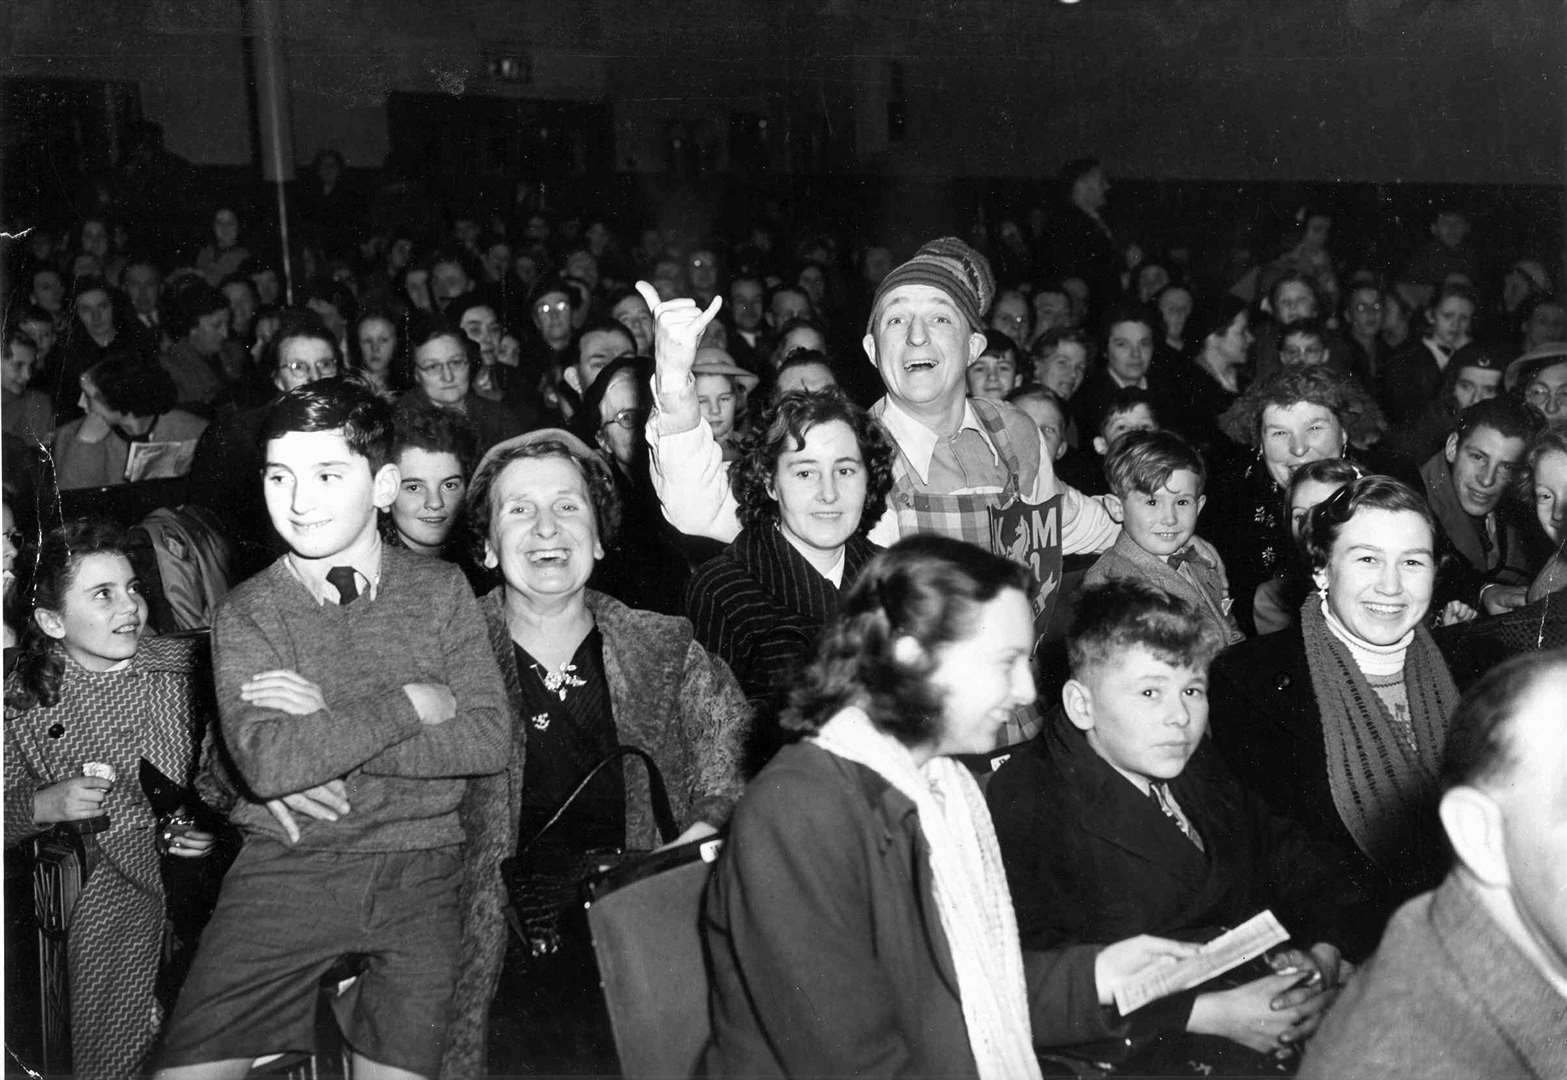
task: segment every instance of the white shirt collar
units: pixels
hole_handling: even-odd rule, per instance
[[[889,395],[881,399],[881,413],[879,418],[923,482],[928,482],[930,465],[938,440],[942,437],[898,406]],[[999,453],[985,428],[980,422],[969,400],[965,399],[959,430],[972,429],[979,433],[991,451],[993,461],[1000,462]]]
[[[326,580],[325,575],[333,566],[342,564],[312,561],[302,566],[290,553],[285,559],[286,566],[297,581],[303,585],[318,604],[340,604],[337,588]],[[361,559],[351,564],[354,569],[361,596],[374,600],[377,594],[383,561],[383,543],[377,535],[373,548]]]

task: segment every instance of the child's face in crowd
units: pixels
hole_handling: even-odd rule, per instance
[[[134,657],[146,621],[147,609],[139,581],[128,559],[120,553],[98,552],[80,557],[63,598],[60,611],[39,608],[34,615],[42,632],[62,642],[67,653],[89,671],[108,671]]]
[[[1035,362],[1036,381],[1042,386],[1051,390],[1064,400],[1068,402],[1080,387],[1086,376],[1087,356],[1084,347],[1074,342],[1062,342],[1046,357]]]
[[[604,555],[598,536],[594,507],[583,473],[573,460],[559,456],[517,459],[506,466],[491,485],[491,520],[486,540],[485,566],[500,569],[509,589],[528,599],[541,602],[578,593],[585,586],[597,560]]]
[[[986,353],[982,355],[969,365],[966,373],[969,396],[1001,402],[1017,383],[1016,364],[1011,354],[999,355]]]
[[[1447,349],[1455,349],[1470,341],[1469,333],[1475,306],[1467,299],[1457,296],[1448,296],[1432,311],[1432,339]]]
[[[1286,334],[1280,350],[1280,358],[1285,365],[1295,367],[1316,366],[1325,362],[1328,354],[1323,340],[1316,334]]]
[[[1059,460],[1065,448],[1064,438],[1066,429],[1066,419],[1060,408],[1053,401],[1033,396],[1027,396],[1018,401],[1017,405],[1032,419],[1039,428],[1044,439],[1050,461]]]
[[[1287,325],[1316,315],[1316,299],[1310,288],[1300,281],[1290,281],[1280,285],[1274,298],[1274,316],[1281,325]]]
[[[430,401],[437,405],[446,406],[456,405],[467,396],[471,378],[470,361],[466,348],[453,336],[444,334],[423,343],[416,351],[414,361],[415,379]]]
[[[1494,511],[1524,465],[1527,443],[1523,438],[1506,436],[1488,424],[1474,427],[1461,441],[1455,433],[1449,436],[1444,451],[1459,504],[1466,514],[1479,519]]]
[[[611,315],[631,332],[635,342],[637,356],[651,356],[654,324],[652,314],[645,301],[639,294],[632,294],[617,302],[611,310]]]
[[[1500,369],[1465,366],[1456,373],[1452,394],[1454,402],[1460,410],[1482,401],[1495,398],[1500,391],[1503,374]]]
[[[1291,497],[1290,508],[1291,532],[1297,543],[1301,538],[1306,518],[1310,510],[1327,499],[1343,486],[1342,482],[1311,480],[1298,483]]]
[[[1133,431],[1158,431],[1159,426],[1147,404],[1138,402],[1130,408],[1114,413],[1107,417],[1094,443],[1097,452],[1104,456],[1119,437]]]
[[[501,327],[493,309],[486,305],[472,307],[461,314],[460,327],[469,338],[480,346],[481,354],[492,362],[497,351],[501,334]]]
[[[447,451],[432,451],[417,447],[407,447],[398,455],[396,463],[400,478],[396,496],[391,508],[391,517],[397,532],[411,550],[432,553],[442,549],[457,522],[466,488],[462,467],[456,455]]]
[[[1532,349],[1539,345],[1567,340],[1567,307],[1555,302],[1544,302],[1535,307],[1524,329],[1523,347],[1525,351]]]
[[[1342,457],[1348,439],[1335,414],[1329,407],[1303,401],[1284,407],[1270,404],[1263,409],[1260,426],[1263,460],[1272,478],[1280,485],[1287,484],[1295,470],[1311,461]]]
[[[330,344],[320,338],[292,336],[279,341],[277,353],[277,366],[274,381],[280,390],[288,391],[315,381],[337,375],[338,367],[334,352]]]
[[[1087,733],[1087,740],[1100,757],[1118,769],[1153,782],[1165,782],[1178,777],[1205,734],[1208,718],[1207,670],[1167,661],[1142,645],[1133,645],[1070,679],[1063,690],[1063,702],[1072,724]]]
[[[1005,334],[1009,337],[1020,347],[1027,343],[1029,325],[1029,305],[1022,295],[1015,292],[1010,292],[1003,295],[994,302],[989,321],[990,328]]]
[[[1128,321],[1115,324],[1111,327],[1107,342],[1107,360],[1109,369],[1125,384],[1138,383],[1146,376],[1153,352],[1153,334],[1145,323]]]
[[[776,387],[777,393],[781,394],[796,390],[816,391],[839,386],[838,382],[830,367],[820,363],[802,363],[783,370],[778,374]]]
[[[33,339],[37,349],[35,358],[40,360],[47,357],[52,349],[56,339],[55,329],[52,323],[33,320],[27,320],[20,323],[20,328]]]
[[[1542,528],[1553,542],[1560,544],[1567,529],[1563,526],[1567,518],[1567,455],[1556,450],[1541,455],[1534,471],[1534,494],[1537,517]]]
[[[0,361],[0,384],[7,394],[19,395],[26,389],[31,380],[35,358],[35,350],[19,343],[13,343],[4,359]]]
[[[99,341],[106,341],[113,336],[113,303],[109,293],[99,289],[92,289],[80,294],[75,303],[75,311],[83,326],[90,336]]]
[[[1381,329],[1383,317],[1383,303],[1380,292],[1374,288],[1359,288],[1352,293],[1349,309],[1349,317],[1352,330],[1356,335],[1366,338],[1372,337]]]
[[[721,440],[730,435],[734,427],[736,404],[735,388],[732,378],[726,375],[698,375],[694,381],[702,416],[708,422],[715,440]]]
[[[853,535],[861,520],[869,480],[859,444],[852,427],[840,420],[834,420],[814,425],[804,433],[801,449],[786,448],[777,460],[768,493],[779,503],[780,527],[786,537],[798,547],[827,555],[835,554]]]
[[[1169,332],[1178,339],[1183,334],[1185,325],[1191,314],[1194,304],[1192,295],[1183,288],[1170,288],[1165,290],[1158,300],[1158,308]]]
[[[378,510],[390,507],[398,490],[397,468],[389,464],[373,475],[368,459],[351,449],[341,429],[317,432],[288,432],[266,443],[262,480],[266,505],[273,526],[294,554],[304,559],[323,560],[357,554],[375,537]]]
[[[1197,475],[1190,470],[1179,469],[1172,472],[1161,489],[1155,492],[1130,491],[1122,501],[1123,525],[1132,541],[1145,551],[1160,557],[1167,557],[1182,550],[1194,534],[1198,517],[1206,501]]]
[[[395,328],[387,319],[371,318],[361,322],[358,332],[358,340],[362,361],[366,370],[376,374],[381,374],[387,371],[395,354],[397,341]]]
[[[1069,327],[1072,323],[1072,306],[1070,297],[1065,292],[1051,291],[1035,293],[1032,302],[1036,335],[1052,329]]]

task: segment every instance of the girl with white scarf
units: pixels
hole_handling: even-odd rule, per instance
[[[1009,891],[988,811],[973,776],[951,755],[988,753],[1012,710],[1035,699],[1030,657],[1034,640],[1026,569],[972,546],[940,537],[906,538],[867,564],[801,680],[782,723],[808,735],[780,752],[748,789],[732,819],[730,838],[707,897],[703,919],[712,975],[713,1040],[706,1062],[707,1076],[967,1076],[1013,1080],[1040,1076],[1035,1046],[1119,1034],[1109,1002],[1117,985],[1165,958],[1186,955],[1191,947],[1152,938],[1024,956],[1020,949]]]

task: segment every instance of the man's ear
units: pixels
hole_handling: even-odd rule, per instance
[[[1102,457],[1106,455],[1108,451],[1108,442],[1103,436],[1097,435],[1092,439],[1092,445],[1096,453]]]
[[[1457,432],[1452,432],[1447,438],[1444,448],[1444,457],[1446,462],[1451,466],[1456,460],[1457,453],[1459,446],[1459,437]]]
[[[1064,455],[1069,448],[1064,438],[1057,446],[1053,458],[1054,461],[1059,461]]]
[[[984,352],[987,342],[985,334],[975,330],[970,335],[968,342],[968,364],[974,363]]]
[[[381,467],[374,475],[372,485],[373,504],[380,510],[388,509],[395,500],[401,483],[401,475],[397,466],[389,462]]]
[[[1072,725],[1085,733],[1094,727],[1094,723],[1091,690],[1077,678],[1067,680],[1063,687],[1061,693],[1064,710]]]
[[[63,620],[57,612],[47,608],[36,607],[33,614],[34,621],[46,635],[57,640],[63,640],[66,632]]]
[[[575,365],[566,367],[563,373],[563,379],[580,398],[584,392],[581,385],[581,378]]]
[[[1197,500],[1198,514],[1200,515],[1205,507],[1206,503],[1206,493],[1198,495]]]
[[[867,357],[873,366],[877,366],[877,353],[874,336],[867,331],[862,340],[862,347]]]
[[[1501,809],[1490,795],[1474,787],[1459,785],[1444,792],[1439,805],[1439,815],[1446,833],[1458,859],[1482,883],[1495,887],[1507,887],[1511,882],[1505,851],[1505,825]]]

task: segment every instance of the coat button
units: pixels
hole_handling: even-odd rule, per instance
[[[47,733],[49,738],[54,739],[60,739],[65,733],[65,728],[63,724],[59,723],[55,723],[49,728]]]
[[[1288,673],[1281,673],[1276,676],[1274,683],[1275,689],[1279,691],[1283,691],[1289,688],[1292,684],[1292,676]]]

